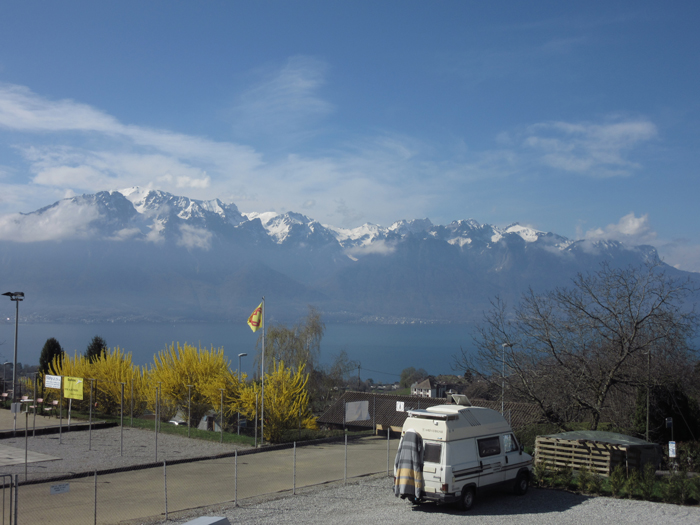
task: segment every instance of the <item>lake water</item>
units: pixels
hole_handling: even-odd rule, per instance
[[[253,333],[244,322],[239,325],[199,323],[167,324],[81,324],[19,323],[18,361],[24,364],[38,364],[41,349],[48,338],[55,337],[68,354],[83,353],[93,337],[99,334],[111,348],[118,346],[127,352],[131,352],[133,361],[140,365],[152,363],[154,355],[173,342],[186,342],[204,347],[223,347],[235,370],[238,364],[238,353],[248,353],[242,360],[242,372],[252,374],[252,365],[258,333]],[[340,351],[345,350],[350,358],[361,362],[361,379],[373,378],[375,382],[392,382],[398,380],[401,370],[408,367],[423,368],[433,375],[452,373],[450,365],[453,355],[460,352],[460,347],[472,349],[471,333],[474,328],[470,325],[371,325],[363,324],[341,325],[328,324],[321,345],[321,361],[328,364]],[[13,360],[14,322],[4,320],[0,325],[0,357],[4,362]]]

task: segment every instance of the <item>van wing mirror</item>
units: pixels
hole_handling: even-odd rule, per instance
[[[524,450],[524,445],[522,444],[520,444],[519,451],[519,453],[521,456]]]

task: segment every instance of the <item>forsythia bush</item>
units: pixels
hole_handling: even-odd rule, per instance
[[[192,424],[196,425],[204,414],[211,409],[219,411],[222,388],[224,395],[225,412],[235,412],[238,401],[239,387],[237,376],[230,369],[229,360],[224,356],[223,348],[206,350],[186,343],[182,346],[178,343],[176,348],[174,342],[170,347],[158,353],[150,372],[150,388],[148,392],[148,405],[151,410],[155,410],[155,390],[160,384],[161,392],[161,419],[171,419],[180,410],[186,419],[188,412],[188,386],[190,384]]]
[[[283,362],[275,362],[273,371],[265,376],[264,429],[264,438],[271,442],[278,441],[284,429],[301,427],[311,429],[317,428],[316,418],[311,414],[309,406],[309,396],[307,388],[308,374],[303,374],[304,366],[300,367],[296,372],[285,368]],[[256,394],[259,404],[261,400],[261,384],[253,383],[242,387],[240,397],[241,411],[250,421],[256,418]]]
[[[76,404],[76,408],[87,410],[90,397],[90,379],[94,379],[94,395],[93,400],[99,412],[115,415],[120,413],[121,399],[121,383],[125,383],[124,388],[124,407],[125,413],[130,413],[133,389],[134,415],[138,415],[144,412],[149,379],[147,369],[133,365],[131,353],[125,353],[117,347],[113,350],[108,350],[97,359],[91,362],[86,358],[76,354],[72,357],[65,355],[62,360],[55,357],[49,367],[49,374],[54,375],[80,377],[84,379],[83,394],[83,401]],[[59,394],[57,390],[49,390],[47,398],[56,398]]]

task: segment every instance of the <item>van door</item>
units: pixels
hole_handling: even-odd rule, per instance
[[[503,448],[505,456],[505,464],[504,468],[505,472],[505,479],[506,481],[515,479],[520,468],[523,462],[523,457],[520,452],[520,447],[513,433],[503,434]]]
[[[481,469],[481,473],[479,477],[479,487],[500,483],[505,481],[505,474],[503,469],[504,461],[504,456],[502,451],[500,435],[477,439],[477,445],[479,456]]]

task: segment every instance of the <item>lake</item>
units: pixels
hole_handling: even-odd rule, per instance
[[[242,360],[241,371],[252,375],[252,365],[258,333],[253,333],[244,321],[240,325],[204,323],[158,324],[101,323],[95,324],[19,323],[18,362],[28,365],[37,364],[43,345],[48,338],[55,337],[68,354],[83,353],[94,335],[101,335],[111,349],[118,346],[127,352],[131,352],[133,361],[138,365],[152,364],[154,355],[173,342],[187,343],[209,347],[222,348],[236,370],[238,364],[238,353],[248,353]],[[328,324],[321,345],[321,363],[329,363],[340,351],[345,350],[350,358],[361,363],[361,379],[371,378],[376,382],[392,382],[398,380],[401,370],[408,367],[423,368],[433,375],[453,372],[450,366],[452,356],[460,351],[460,347],[472,349],[472,325],[412,325]],[[14,324],[12,319],[0,322],[0,357],[4,362],[13,360]]]

